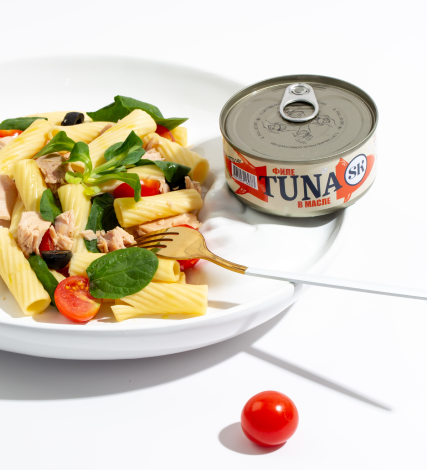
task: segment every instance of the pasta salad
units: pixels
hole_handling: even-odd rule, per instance
[[[35,315],[43,312],[50,304],[71,321],[85,323],[95,316],[103,302],[109,304],[117,321],[149,314],[177,314],[204,315],[207,308],[207,286],[186,284],[185,270],[193,267],[198,260],[179,261],[160,259],[151,251],[133,246],[135,238],[164,228],[186,226],[197,230],[200,226],[196,213],[202,207],[201,186],[209,171],[209,161],[187,148],[187,130],[182,125],[187,118],[164,118],[159,109],[153,105],[123,96],[116,96],[113,103],[94,112],[51,112],[4,120],[0,125],[0,275],[25,315]]]

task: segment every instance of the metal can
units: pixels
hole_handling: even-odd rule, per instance
[[[224,105],[220,117],[220,126],[223,138],[226,178],[231,189],[241,201],[259,211],[289,217],[309,217],[327,214],[351,205],[364,195],[374,182],[377,170],[376,131],[378,120],[377,107],[369,95],[359,88],[347,82],[333,78],[314,75],[294,75],[274,78],[257,83],[238,92]]]

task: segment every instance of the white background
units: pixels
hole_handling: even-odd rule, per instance
[[[4,469],[188,469],[192,468],[299,469],[424,469],[427,465],[425,450],[427,410],[427,310],[424,302],[313,288],[300,301],[273,320],[237,338],[199,350],[167,357],[113,362],[80,362],[43,359],[0,352],[0,467]],[[379,143],[380,166],[377,181],[366,197],[357,203],[353,230],[344,249],[328,271],[329,275],[426,288],[426,118],[426,31],[424,2],[326,1],[171,1],[151,2],[119,0],[58,2],[59,1],[13,2],[1,5],[1,60],[58,54],[102,54],[148,58],[196,67],[247,84],[273,76],[297,73],[312,73],[337,77],[357,84],[374,98],[380,110]],[[237,425],[244,402],[254,394],[267,389],[279,390],[291,397],[298,407],[301,422],[295,436],[283,447],[272,452],[258,448],[245,439]],[[19,99],[2,90],[2,100]]]

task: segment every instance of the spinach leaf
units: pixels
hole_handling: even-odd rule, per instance
[[[64,164],[68,163],[79,162],[83,162],[85,166],[85,173],[92,171],[92,167],[93,167],[89,152],[89,148],[87,144],[83,142],[77,142],[72,148],[71,152],[70,157]],[[56,135],[59,135],[63,130]],[[54,140],[52,139],[51,143]]]
[[[47,120],[47,118],[43,117],[20,117],[22,118],[7,119],[0,123],[0,129],[3,130],[10,130],[14,129],[24,131],[36,120],[41,119]]]
[[[62,211],[57,205],[54,195],[50,189],[46,189],[43,193],[40,202],[40,212],[43,219],[52,223],[54,223],[56,217],[60,215]]]
[[[100,176],[97,178],[95,180],[97,184],[101,184],[111,180],[112,179],[116,179],[122,181],[126,183],[134,189],[134,199],[137,203],[141,198],[141,185],[140,180],[138,174],[133,173],[122,172],[124,173],[119,173],[109,174],[104,176]]]
[[[51,299],[51,305],[55,306],[54,293],[57,286],[58,282],[51,272],[50,272],[46,263],[42,258],[34,253],[32,253],[28,260],[31,267],[35,273],[38,279],[42,283],[43,287],[48,293]]]
[[[191,168],[183,165],[171,162],[165,161],[153,161],[146,159],[142,159],[134,165],[139,166],[150,165],[154,164],[163,171],[163,172],[168,183],[173,183],[184,177],[188,175],[191,170]]]
[[[171,130],[185,122],[189,118],[170,118],[168,119],[164,118],[161,112],[156,106],[131,98],[118,95],[119,96],[114,97],[114,102],[99,110],[94,112],[88,112],[87,114],[91,117],[93,121],[103,121],[116,122],[121,119],[122,119],[136,109],[140,109],[146,112],[153,118],[157,125],[161,125]]]
[[[85,230],[91,230],[95,233],[99,230],[103,230],[107,231],[112,230],[119,225],[114,209],[114,199],[110,194],[106,193],[101,196],[95,197],[93,200],[91,209]],[[93,253],[99,253],[97,246],[97,240],[85,241],[86,248]]]
[[[67,151],[72,151],[75,144],[75,142],[66,135],[65,131],[61,131],[56,134],[48,144],[36,154],[33,158],[37,158],[54,152]]]
[[[136,247],[117,250],[109,253],[93,261],[86,270],[90,281],[90,293],[96,298],[106,298],[115,299],[120,298],[137,293],[149,284],[158,268],[159,261],[155,254],[152,253],[148,250]]]

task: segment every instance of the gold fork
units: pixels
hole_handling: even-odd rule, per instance
[[[327,278],[318,275],[269,270],[243,266],[224,259],[214,254],[207,248],[205,240],[201,233],[196,230],[185,227],[174,227],[154,232],[135,239],[135,246],[153,251],[158,257],[176,260],[184,260],[198,258],[210,261],[224,268],[238,273],[247,275],[324,287],[336,288],[371,293],[418,299],[427,301],[427,292],[413,289],[350,280]],[[273,250],[270,255],[274,256]]]

